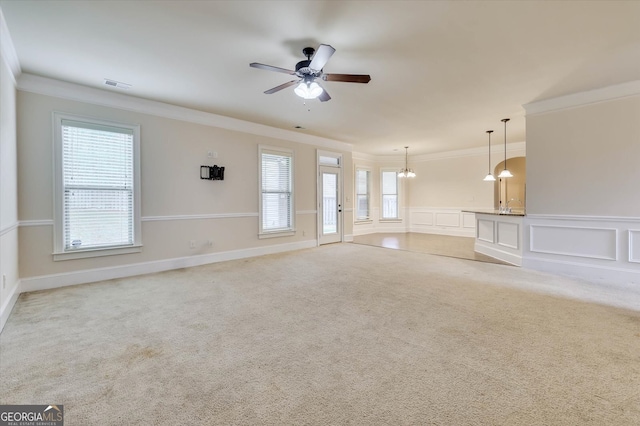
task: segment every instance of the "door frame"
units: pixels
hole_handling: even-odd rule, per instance
[[[316,165],[316,195],[317,193],[316,202],[316,214],[317,232],[316,236],[317,246],[321,245],[321,241],[323,222],[322,200],[321,200],[323,187],[321,167],[326,167],[336,169],[338,173],[338,204],[343,208],[339,208],[337,214],[337,219],[339,222],[339,238],[338,242],[344,242],[344,178],[343,157],[342,153],[322,150],[317,150]]]

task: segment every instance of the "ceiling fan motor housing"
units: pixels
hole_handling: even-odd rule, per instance
[[[316,77],[322,74],[322,70],[314,70],[309,67],[311,60],[304,60],[297,63],[295,69],[295,73],[298,77],[302,78],[311,76],[312,77]]]

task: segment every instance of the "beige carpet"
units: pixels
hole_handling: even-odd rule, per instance
[[[600,293],[587,283],[499,265],[351,244],[338,244],[308,250],[22,295],[0,337],[0,404],[64,404],[66,425],[403,425],[640,425],[640,312],[571,299],[565,296],[598,297],[623,306],[630,298],[606,290]]]

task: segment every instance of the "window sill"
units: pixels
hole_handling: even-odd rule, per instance
[[[391,219],[380,219],[379,222],[394,223],[401,223],[403,220],[399,218],[393,219],[389,218]]]
[[[53,253],[53,261],[61,261],[86,258],[99,257],[124,254],[137,253],[142,252],[142,245],[132,245],[134,246],[89,249],[73,251]]]
[[[359,219],[354,221],[354,224],[358,225],[359,224],[368,224],[373,223],[373,220],[371,219]]]
[[[275,238],[280,237],[294,236],[296,232],[294,231],[296,230],[285,230],[283,231],[279,231],[260,233],[258,236],[259,239]]]

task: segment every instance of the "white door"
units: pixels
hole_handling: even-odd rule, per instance
[[[341,175],[341,168],[325,166],[320,166],[319,169],[318,195],[319,215],[319,244],[333,243],[342,241],[342,218]]]

